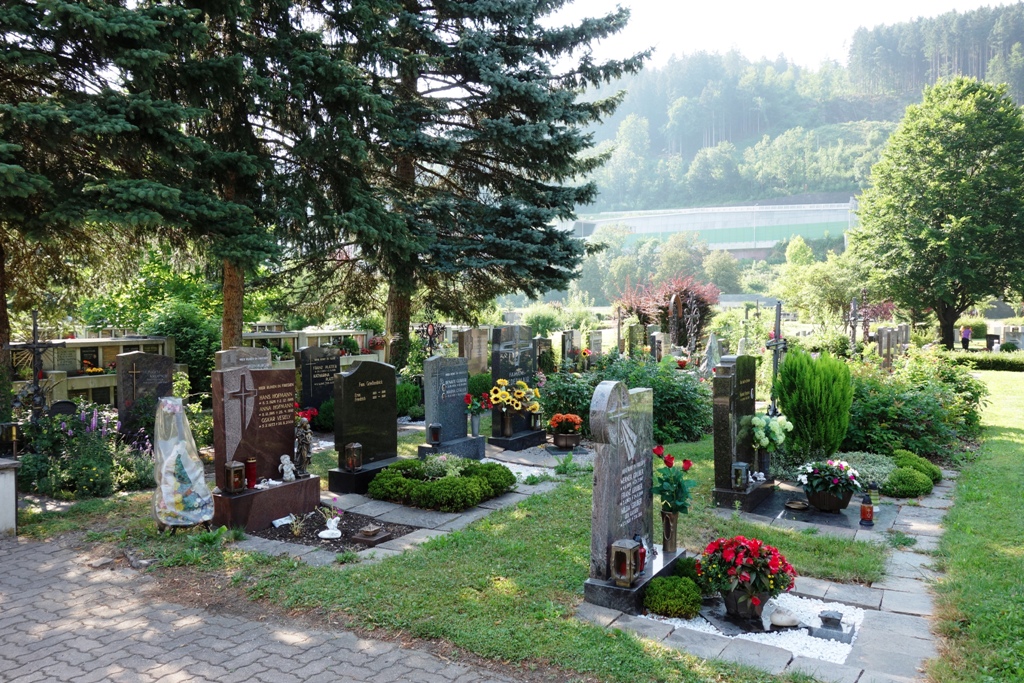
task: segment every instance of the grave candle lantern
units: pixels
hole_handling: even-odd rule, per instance
[[[428,443],[435,446],[441,443],[441,429],[442,425],[438,423],[431,423],[428,428]]]
[[[355,443],[350,443],[345,446],[345,466],[348,471],[354,472],[362,469],[363,460],[362,445],[357,442]]]
[[[623,539],[611,543],[611,578],[618,587],[631,587],[638,576],[640,563],[639,550],[643,545],[635,541],[627,539]]]
[[[874,526],[873,517],[874,509],[870,495],[865,494],[863,498],[860,510],[860,525],[864,527],[869,528]]]
[[[245,475],[247,487],[251,489],[255,489],[257,482],[257,461],[255,457],[251,457],[246,460],[245,467]]]
[[[736,490],[746,490],[748,478],[748,463],[737,462],[732,464],[732,478],[733,488]]]
[[[237,461],[231,460],[225,463],[226,479],[226,493],[233,494],[242,492],[246,490],[246,481],[245,466]]]
[[[868,492],[871,498],[873,505],[877,505],[879,494],[879,486],[877,482],[873,481],[869,483],[869,488]]]

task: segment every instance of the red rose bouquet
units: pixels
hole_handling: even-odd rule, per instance
[[[651,492],[660,496],[662,503],[662,510],[666,512],[675,512],[688,513],[688,508],[690,497],[690,489],[695,486],[696,482],[686,479],[685,474],[692,466],[692,462],[688,459],[682,461],[680,468],[675,468],[675,458],[670,454],[666,454],[661,444],[653,448],[654,455],[663,462],[663,467],[658,468],[655,474],[655,482]]]

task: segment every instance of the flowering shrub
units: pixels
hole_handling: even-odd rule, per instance
[[[686,479],[684,474],[692,467],[692,462],[684,458],[680,468],[674,468],[675,458],[670,454],[665,454],[663,445],[658,445],[652,449],[655,456],[662,460],[664,466],[657,469],[655,482],[652,488],[652,493],[659,495],[662,502],[662,510],[666,512],[687,513],[690,497],[690,489],[696,485],[695,481]]]
[[[740,589],[746,594],[740,599],[749,601],[756,606],[761,604],[762,596],[767,594],[770,599],[793,588],[797,572],[776,548],[756,539],[748,539],[742,536],[730,538],[718,538],[706,547],[697,566],[697,571],[702,580],[710,589],[725,592]]]
[[[583,421],[580,416],[570,413],[565,414],[559,413],[553,416],[549,422],[549,426],[552,432],[556,434],[575,434],[579,433],[582,427]]]
[[[753,442],[756,447],[763,448],[769,452],[775,451],[785,440],[785,433],[793,431],[793,426],[784,415],[771,417],[766,414],[760,414],[754,416],[751,422],[753,433]]]
[[[466,406],[466,413],[472,415],[479,415],[493,408],[489,393],[484,392],[478,397],[470,393],[466,393],[464,399]]]
[[[837,460],[828,460],[804,464],[796,480],[809,492],[827,492],[837,496],[842,496],[849,491],[856,492],[862,488],[858,472],[845,461]]]

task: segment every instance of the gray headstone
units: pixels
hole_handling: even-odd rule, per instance
[[[648,547],[652,547],[653,520],[652,516],[653,498],[651,491],[653,474],[653,393],[651,389],[635,389],[627,392],[625,383],[604,380],[595,390],[591,405],[590,424],[596,448],[592,512],[592,534],[590,568],[590,579],[609,580],[610,546],[616,540],[631,539],[639,533]]]
[[[224,370],[237,367],[246,367],[250,369],[272,369],[272,357],[270,349],[250,347],[234,347],[227,350],[216,352],[215,357],[215,370]]]
[[[553,350],[552,339],[545,337],[538,336],[533,339],[533,345],[535,354],[535,358],[539,358],[540,354],[546,351]]]
[[[699,374],[705,377],[710,377],[714,368],[720,364],[722,359],[720,348],[717,337],[714,333],[710,333],[703,359],[698,370]]]
[[[440,424],[442,442],[465,438],[467,433],[467,417],[464,399],[468,389],[468,363],[466,358],[449,358],[434,356],[424,361],[423,366],[424,382],[425,420],[428,425],[435,423]]]
[[[521,380],[532,386],[537,367],[531,328],[527,326],[504,326],[493,330],[492,339],[491,373],[493,380],[506,379],[512,384]],[[501,437],[501,410],[495,409],[492,413],[492,437]],[[528,429],[528,421],[524,416],[516,415],[512,418],[512,428],[514,433]]]
[[[467,359],[469,375],[487,372],[487,354],[488,350],[487,335],[487,330],[479,328],[473,328],[459,333],[459,356]]]
[[[146,397],[158,398],[172,394],[174,360],[166,356],[136,351],[116,356],[116,363],[118,414],[124,431],[134,430],[135,425],[129,424],[129,411],[137,400]]]
[[[629,326],[627,337],[627,350],[630,355],[636,355],[642,353],[643,347],[647,344],[646,329],[645,325],[635,324]]]
[[[589,349],[593,357],[602,355],[603,335],[601,331],[592,331],[589,336]]]
[[[250,457],[256,459],[257,477],[280,480],[281,474],[278,468],[282,454],[293,459],[295,432],[295,373],[292,369],[263,370],[237,366],[223,370],[215,370],[212,375],[215,465],[217,485],[223,490],[226,486],[224,464],[229,460],[244,461]]]
[[[756,389],[756,360],[751,356],[724,356],[714,372],[713,387],[713,427],[715,478],[715,487],[721,489],[732,489],[732,465],[737,462],[749,463],[755,470],[755,454],[752,444],[752,434],[749,422],[755,411]]]
[[[396,376],[394,367],[388,364],[372,361],[363,361],[354,365],[350,371],[335,375],[335,442],[339,457],[339,467],[343,467],[344,447],[349,443],[359,442],[363,448],[363,461],[367,464],[397,456],[397,419]]]
[[[50,350],[53,356],[53,365],[55,370],[64,372],[73,373],[80,369],[80,365],[77,352],[75,348],[55,348]]]
[[[333,397],[335,376],[340,371],[340,361],[337,350],[325,347],[306,347],[299,351],[296,372],[298,382],[301,386],[300,395],[300,407],[305,408],[313,407],[318,408],[327,400]]]
[[[569,360],[576,363],[581,350],[581,344],[582,336],[579,330],[564,330],[562,333],[562,361]]]

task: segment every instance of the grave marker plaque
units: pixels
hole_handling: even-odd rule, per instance
[[[532,387],[537,368],[531,327],[518,325],[494,328],[492,338],[492,356],[491,369],[493,381],[503,378],[508,380],[511,386],[522,380]],[[502,422],[502,411],[496,407],[492,412],[492,436],[487,442],[509,450],[517,451],[546,442],[546,435],[544,431],[530,429],[528,418],[521,414],[514,414],[512,418],[512,437],[501,436]]]
[[[468,391],[468,361],[464,358],[449,358],[434,356],[424,361],[425,420],[427,425],[436,424],[441,425],[441,443],[436,445],[426,444],[419,447],[418,453],[421,458],[437,453],[450,453],[466,458],[480,459],[484,457],[485,441],[483,437],[467,437],[467,420],[465,396]]]
[[[300,404],[302,408],[312,407],[317,409],[327,400],[333,397],[335,377],[340,369],[339,357],[336,350],[325,347],[307,347],[300,350],[296,375],[301,386],[300,397]]]
[[[129,418],[130,410],[137,400],[147,396],[155,398],[172,395],[173,379],[173,360],[166,356],[136,351],[118,355],[116,371],[117,383],[118,416],[124,432],[132,431],[135,427]]]
[[[770,477],[768,457],[758,458],[759,453],[754,447],[751,421],[755,412],[756,390],[756,360],[751,356],[723,356],[719,365],[715,367],[713,382],[713,420],[715,487],[713,493],[716,503],[722,507],[732,507],[738,500],[743,511],[751,511],[771,493],[774,482]],[[738,488],[731,477],[734,463],[746,463],[750,473],[761,471],[765,474],[765,481],[759,484],[744,483]]]
[[[459,355],[468,360],[468,371],[470,375],[486,372],[487,368],[487,330],[479,328],[473,328],[459,333]]]
[[[364,465],[397,457],[397,420],[396,377],[394,367],[388,364],[372,361],[364,361],[356,364],[347,372],[335,376],[335,441],[339,456],[339,464],[343,456],[344,446],[349,443],[362,443]]]
[[[55,348],[50,351],[53,357],[53,363],[55,371],[62,371],[71,374],[75,373],[80,368],[80,364],[77,351],[72,348]]]
[[[592,331],[589,336],[589,349],[593,357],[602,356],[603,333],[600,331]]]
[[[215,357],[215,369],[222,370],[238,367],[246,367],[250,369],[272,369],[272,355],[269,349],[249,347],[234,347],[227,350],[216,352]]]
[[[84,367],[101,367],[100,356],[98,347],[82,347],[80,350],[80,354],[81,362]]]

